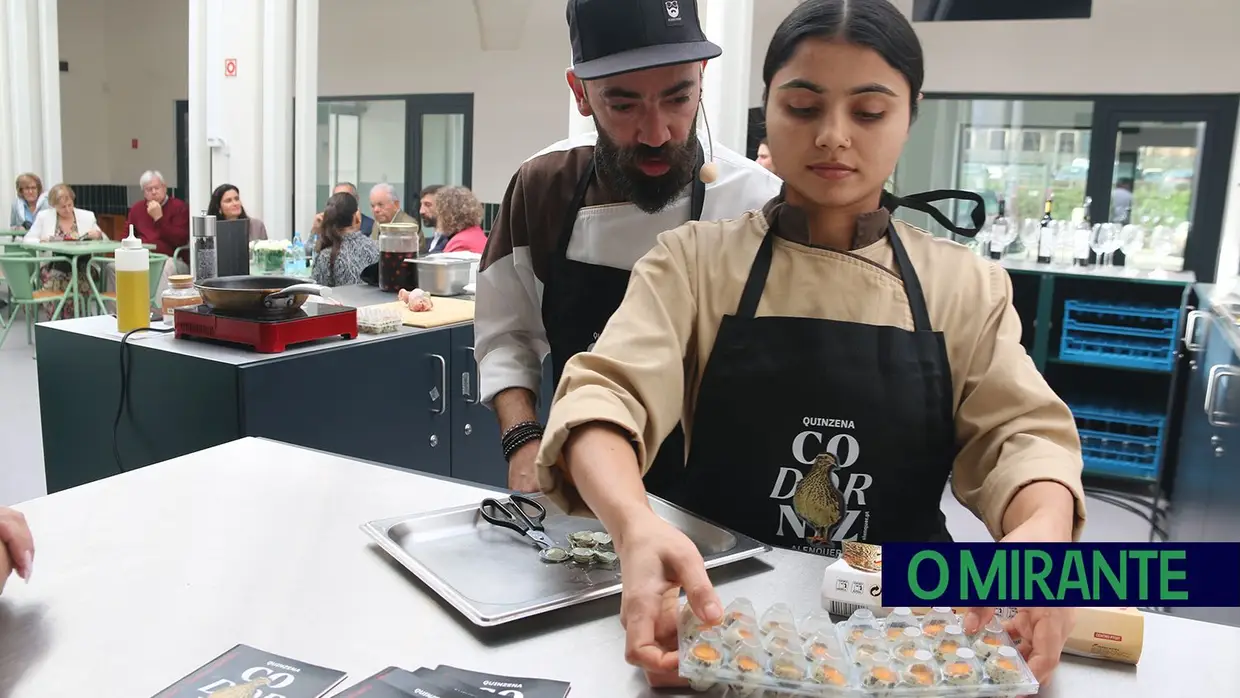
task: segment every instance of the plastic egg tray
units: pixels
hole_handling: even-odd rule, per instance
[[[740,597],[727,606],[722,624],[708,626],[694,616],[687,605],[682,606],[679,622],[679,672],[697,692],[725,686],[728,694],[748,698],[784,696],[882,696],[892,698],[967,698],[1028,696],[1038,693],[1039,685],[997,618],[971,636],[964,634],[962,619],[949,608],[936,608],[920,615],[907,608],[898,608],[882,619],[866,608],[857,610],[848,619],[837,623],[824,611],[815,611],[797,622],[789,605],[775,604],[758,616],[751,601]]]

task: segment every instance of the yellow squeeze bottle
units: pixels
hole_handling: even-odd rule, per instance
[[[149,327],[150,317],[149,253],[142,245],[142,241],[135,236],[134,228],[131,224],[128,237],[122,240],[121,247],[115,254],[118,331],[124,333],[137,329]]]

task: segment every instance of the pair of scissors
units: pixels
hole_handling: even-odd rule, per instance
[[[555,547],[554,541],[545,533],[542,523],[546,516],[546,510],[538,502],[518,494],[513,494],[504,502],[489,497],[481,501],[479,514],[489,523],[496,526],[507,528],[531,539],[543,550]],[[526,508],[533,510],[534,514],[528,514]]]

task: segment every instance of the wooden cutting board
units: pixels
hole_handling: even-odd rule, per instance
[[[383,304],[370,307],[390,307],[401,311],[403,324],[411,327],[430,328],[459,323],[470,322],[474,319],[474,301],[442,297],[433,297],[433,309],[425,312],[415,312],[408,310],[407,306],[399,301]]]

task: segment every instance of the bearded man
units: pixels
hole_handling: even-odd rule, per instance
[[[534,462],[542,432],[536,405],[553,397],[541,394],[544,358],[550,353],[555,382],[572,354],[589,350],[624,297],[633,265],[653,247],[659,234],[693,220],[729,219],[761,207],[780,192],[780,181],[760,165],[718,144],[699,139],[697,123],[702,107],[702,77],[706,62],[722,53],[701,31],[696,0],[568,0],[567,17],[574,61],[566,76],[581,115],[592,117],[598,131],[553,144],[526,161],[512,178],[491,231],[477,280],[474,328],[481,400],[495,411],[500,425],[502,451],[509,464],[508,487],[519,492],[538,491]],[[685,462],[683,433],[678,427],[665,441],[646,479],[647,490],[661,495]]]

